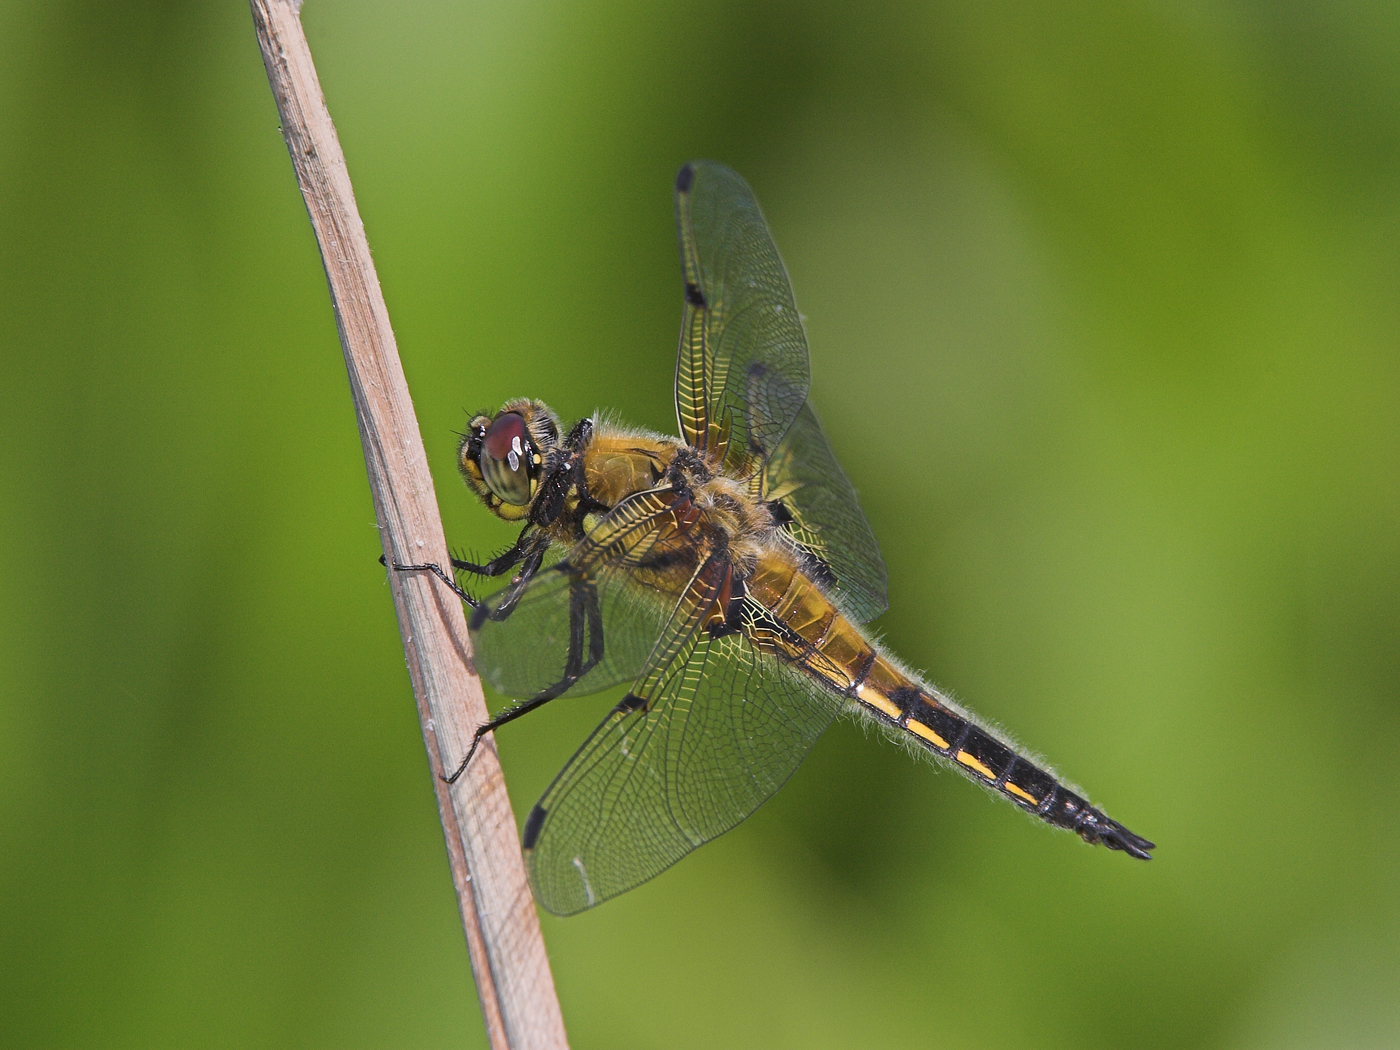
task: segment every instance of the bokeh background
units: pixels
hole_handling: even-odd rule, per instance
[[[891,611],[876,624],[896,653],[1051,759],[1110,812],[1160,845],[1151,865],[1085,847],[847,724],[830,731],[790,785],[752,820],[645,887],[577,919],[542,919],[574,1047],[1379,1047],[1400,1045],[1400,459],[1400,9],[1385,2],[767,3],[307,2],[303,16],[356,185],[453,541],[486,552],[510,539],[456,480],[452,436],[471,412],[529,393],[573,419],[601,407],[667,431],[680,298],[670,183],[683,160],[708,155],[745,173],[763,203],[809,324],[814,400],[879,536],[890,571]],[[325,284],[242,3],[0,3],[0,1044],[16,1047],[484,1046]],[[613,699],[607,696],[561,703],[506,730],[499,743],[519,817]]]

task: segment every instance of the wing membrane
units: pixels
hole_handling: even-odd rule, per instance
[[[666,488],[636,494],[619,504],[559,562],[538,572],[505,618],[494,619],[513,588],[509,585],[486,599],[471,618],[476,670],[501,695],[531,698],[573,676],[577,678],[557,695],[584,695],[638,677],[691,574],[684,561],[673,561],[666,572],[648,568],[649,559],[675,539],[677,525]]]
[[[752,191],[737,173],[715,162],[697,161],[682,167],[676,183],[676,215],[686,293],[676,375],[676,404],[682,436],[695,448],[722,456],[729,470],[737,476],[751,475],[779,442],[805,402],[809,381],[807,342],[787,274]]]
[[[473,630],[473,650],[477,671],[500,695],[528,700],[566,678],[572,653],[577,652],[585,662],[601,648],[601,658],[560,695],[586,695],[635,678],[642,668],[666,619],[667,607],[664,596],[639,585],[623,568],[609,567],[590,581],[582,578],[565,562],[537,573],[507,620],[485,620]],[[488,598],[484,604],[490,609],[504,596],[505,589]]]
[[[649,699],[630,695],[609,714],[555,780],[527,821],[525,840],[530,875],[539,901],[548,910],[561,916],[579,912],[647,881],[699,846],[740,823],[784,784],[838,712],[837,700],[742,633],[715,637],[704,631],[689,634],[682,649],[667,665],[643,671],[643,680],[655,686]]]
[[[785,526],[790,536],[815,564],[814,576],[836,595],[844,611],[859,622],[868,622],[887,609],[887,572],[874,534],[859,505],[856,492],[832,452],[809,403],[803,407],[765,466],[763,499],[780,502],[790,520]],[[831,579],[823,579],[825,568]]]
[[[681,433],[692,446],[721,456],[732,475],[752,478],[766,500],[780,500],[790,519],[788,531],[818,571],[828,569],[829,584],[850,614],[864,623],[886,609],[886,571],[874,536],[860,508],[856,493],[835,458],[806,399],[810,372],[805,334],[785,269],[751,190],[739,174],[715,162],[697,161],[682,167],[676,186],[677,223],[686,294],[676,374],[676,401]]]

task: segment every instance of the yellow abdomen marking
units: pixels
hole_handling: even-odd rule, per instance
[[[893,719],[898,720],[903,713],[898,706],[882,693],[865,685],[860,685],[856,690],[857,698],[863,703],[880,711]]]
[[[967,752],[964,751],[959,753],[955,756],[958,762],[977,772],[991,781],[995,779],[992,770],[975,757]]]
[[[1033,805],[1038,805],[1039,800],[1015,784],[1008,781],[1004,785],[1005,791],[1018,797]]]
[[[949,746],[948,742],[927,726],[911,718],[906,723],[906,729],[927,740],[940,750],[946,750]]]

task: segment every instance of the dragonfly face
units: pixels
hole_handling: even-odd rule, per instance
[[[541,402],[523,399],[509,401],[494,417],[480,414],[473,418],[457,450],[459,467],[468,483],[492,511],[505,520],[516,521],[528,517],[529,507],[538,495],[542,478],[555,457],[559,443],[558,417]]]
[[[709,161],[684,166],[675,184],[683,283],[683,317],[675,384],[679,438],[584,419],[566,434],[541,402],[520,399],[473,419],[459,449],[459,465],[469,485],[495,515],[524,524],[516,544],[484,565],[454,560],[454,569],[484,576],[512,575],[510,584],[481,602],[469,597],[477,668],[497,691],[525,701],[495,717],[477,736],[553,699],[630,683],[629,691],[567,764],[527,819],[522,839],[536,896],[549,911],[570,915],[632,888],[747,817],[787,780],[830,722],[841,714],[864,719],[933,756],[1043,821],[1144,860],[1154,845],[1106,816],[1023,750],[903,667],[861,626],[886,608],[886,573],[876,540],[807,400],[808,360],[805,335],[785,271],[751,190],[734,171]]]

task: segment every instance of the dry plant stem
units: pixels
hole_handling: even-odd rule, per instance
[[[432,771],[453,876],[490,1043],[495,1050],[567,1047],[564,1027],[516,835],[516,827],[493,742],[488,736],[465,774],[450,788],[439,779],[445,761],[454,766],[488,716],[480,684],[472,669],[469,638],[459,600],[429,574],[388,573]],[[384,552],[391,563],[447,562],[448,555],[425,454],[385,306],[345,164],[293,0],[250,0],[255,26],[286,142],[321,252],[350,380]]]

